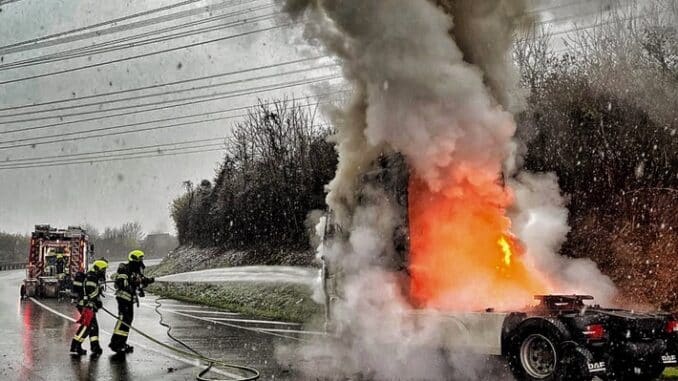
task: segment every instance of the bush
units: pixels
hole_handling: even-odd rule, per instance
[[[213,181],[204,180],[196,187],[190,182],[185,183],[186,193],[177,198],[171,205],[171,214],[176,226],[180,243],[208,247],[213,246],[232,249],[247,249],[270,246],[303,249],[308,247],[305,224],[307,214],[312,210],[324,208],[324,185],[329,182],[336,166],[336,155],[331,144],[326,141],[330,130],[314,123],[314,116],[294,104],[282,100],[270,103],[260,102],[259,106],[249,111],[247,118],[234,126],[231,137],[227,140],[225,157]]]
[[[619,15],[612,15],[601,27],[580,36],[570,43],[575,52],[558,56],[549,50],[548,36],[540,41],[519,45],[517,56],[523,70],[523,83],[532,90],[527,110],[519,117],[519,136],[527,146],[524,165],[528,170],[554,172],[558,175],[560,187],[569,197],[570,224],[572,230],[563,249],[564,254],[575,257],[588,257],[596,261],[603,272],[610,276],[620,288],[626,301],[646,303],[667,309],[678,309],[678,295],[673,285],[678,266],[678,219],[674,210],[678,202],[678,145],[675,106],[678,101],[678,34],[675,26],[676,8],[659,8],[671,3],[658,1],[647,11],[648,17],[631,23]]]
[[[27,262],[30,237],[17,234],[11,234],[0,232],[0,262]]]

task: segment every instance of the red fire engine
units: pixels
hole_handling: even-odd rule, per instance
[[[36,225],[31,237],[26,278],[21,286],[21,298],[36,296],[54,298],[69,292],[72,276],[79,271],[85,271],[94,251],[94,246],[89,243],[89,237],[84,229],[70,225],[67,229],[59,229],[53,228],[49,225]]]

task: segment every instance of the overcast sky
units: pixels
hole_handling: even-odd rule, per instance
[[[146,231],[173,231],[168,211],[170,201],[181,193],[183,180],[211,179],[223,152],[208,152],[181,156],[27,169],[0,170],[0,231],[29,232],[36,223],[48,223],[60,226],[88,222],[100,228],[119,225],[127,221],[139,221]],[[298,38],[297,33],[288,29],[260,33],[202,46],[64,74],[0,85],[0,108],[28,103],[83,96],[197,77],[289,61],[308,56],[308,49],[295,48],[290,42]],[[122,1],[76,0],[58,1],[23,0],[0,7],[0,46],[84,26],[173,3],[179,1]],[[226,136],[233,121],[228,120],[167,129],[61,143],[0,150],[0,161],[65,154],[88,152]],[[0,143],[11,140],[132,123],[255,104],[257,97],[289,96],[296,97],[313,94],[307,85],[280,92],[270,92],[132,115],[72,124],[27,132],[0,135]],[[267,21],[146,46],[91,56],[91,62],[86,57],[31,67],[0,71],[0,81],[90,64],[268,27],[276,22]],[[254,87],[316,77],[331,73],[326,70],[285,76],[202,91],[117,103],[113,107]],[[132,34],[127,32],[95,39],[17,54],[4,54],[4,63]],[[0,118],[0,132],[21,128],[62,122],[58,119],[10,124],[1,123],[15,118]],[[281,69],[204,81],[198,84],[220,82],[300,68],[305,65],[293,65]],[[166,14],[211,3],[205,1],[160,13]],[[203,15],[162,24],[163,27],[202,18]],[[68,121],[105,115],[92,114],[63,119]],[[273,8],[247,14],[260,15],[271,14]],[[241,6],[214,13],[221,14],[245,8]],[[271,4],[266,1],[250,2],[250,6]],[[95,106],[69,112],[97,110]],[[238,115],[240,111],[213,116]],[[134,32],[153,30],[157,25]]]
[[[168,211],[170,201],[182,192],[182,181],[211,178],[223,152],[206,152],[195,154],[87,164],[21,169],[0,169],[0,231],[27,233],[39,222],[60,226],[89,223],[101,229],[131,221],[139,221],[147,232],[173,231]],[[299,26],[261,32],[200,46],[73,72],[0,85],[0,108],[122,90],[285,62],[318,54],[301,43]],[[180,107],[0,135],[0,166],[8,160],[100,151],[226,136],[233,121],[228,120],[143,132],[26,147],[3,148],[9,141],[175,117],[251,105],[260,97],[303,97],[313,93],[310,85],[238,97]],[[0,46],[77,28],[178,2],[174,0],[121,1],[79,0],[46,1],[42,0],[21,0],[0,6]],[[0,71],[0,82],[92,64],[270,27],[285,21],[278,19],[246,24],[236,27],[139,47],[27,67]],[[316,78],[337,72],[330,68],[225,86],[213,89],[68,110],[39,116],[102,110],[151,102]],[[204,18],[204,14],[193,17],[57,46],[10,54],[0,53],[4,64],[49,53],[53,53]],[[0,111],[0,132],[115,114],[121,111],[17,123],[5,122],[32,115],[1,117],[18,111]],[[585,24],[584,16],[601,7],[602,1],[566,0],[575,5],[538,13],[541,19],[568,16],[582,16],[574,20]],[[318,62],[294,65],[196,83],[201,85],[318,66]],[[213,15],[273,4],[269,0],[238,0],[248,4],[217,11]],[[212,0],[196,3],[145,17],[152,17],[223,2]],[[274,8],[265,8],[226,20],[241,20],[272,13]],[[536,2],[535,9],[563,5],[564,0]],[[566,30],[572,24],[565,20],[554,27]],[[143,95],[164,89],[158,89],[116,96]],[[48,107],[73,106],[79,102],[72,102]],[[212,116],[238,115],[234,112]],[[160,126],[170,122],[143,125]],[[171,88],[189,88],[189,84]],[[117,99],[110,97],[90,100]]]

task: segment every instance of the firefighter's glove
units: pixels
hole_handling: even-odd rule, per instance
[[[102,304],[101,300],[96,300],[95,303],[96,310],[100,309],[102,308]]]
[[[143,289],[144,288],[140,288],[138,291],[138,296],[141,297],[145,297],[145,293]]]

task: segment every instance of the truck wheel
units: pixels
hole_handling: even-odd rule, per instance
[[[528,335],[522,340],[519,351],[520,366],[530,379],[544,379],[551,378],[555,375],[556,367],[559,357],[556,350],[557,344],[553,337],[545,336],[544,334],[535,332]]]
[[[21,299],[26,299],[26,288],[25,284],[22,284],[20,288],[20,295]]]
[[[560,322],[535,319],[526,321],[516,328],[514,335],[510,338],[508,352],[508,361],[510,368],[516,379],[528,381],[551,381],[570,380],[567,370],[570,366],[571,361],[562,361],[568,351],[564,350],[563,344],[566,339],[565,335],[566,329]]]
[[[590,379],[592,376],[589,369],[589,364],[594,361],[592,353],[587,349],[578,345],[574,342],[565,342],[562,348],[561,362],[563,373],[558,379],[562,381],[574,381]]]

